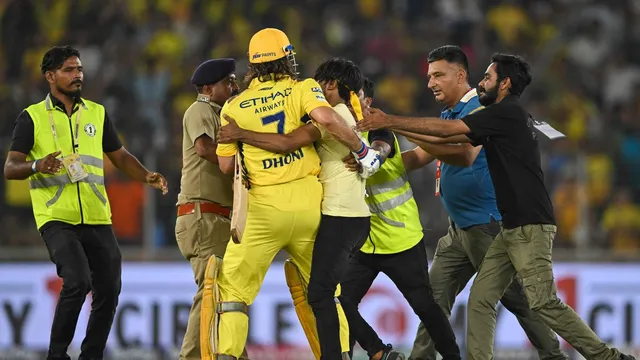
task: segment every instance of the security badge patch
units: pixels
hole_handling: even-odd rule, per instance
[[[203,94],[198,94],[197,99],[198,102],[202,102],[209,103],[210,101],[210,96]]]
[[[87,135],[91,137],[93,137],[96,135],[97,131],[97,130],[94,124],[89,123],[84,126],[84,130]]]

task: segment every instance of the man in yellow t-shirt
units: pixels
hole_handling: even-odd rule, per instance
[[[283,135],[259,133],[241,129],[233,124],[221,128],[219,142],[228,142],[239,141],[275,152],[288,153],[301,146],[310,146],[314,143],[323,166],[319,175],[324,191],[322,203],[322,219],[313,250],[312,270],[308,291],[308,301],[315,315],[317,332],[320,347],[321,359],[338,359],[341,353],[338,314],[336,310],[334,295],[339,284],[343,277],[351,255],[361,247],[366,240],[370,229],[370,212],[365,200],[365,180],[363,176],[372,175],[372,171],[362,176],[345,168],[342,158],[350,154],[349,150],[328,132],[326,128],[312,120],[309,124],[291,133]],[[355,92],[363,87],[363,77],[358,67],[352,62],[345,59],[337,58],[323,62],[317,69],[314,78],[320,85],[322,89],[316,89],[318,94],[324,94],[328,102],[350,127],[355,126],[356,122],[346,103],[356,108],[356,116],[361,116],[358,97]]]
[[[241,142],[217,145],[218,165],[224,173],[234,172],[237,155],[239,160],[238,171],[242,171],[244,180],[249,186],[245,227],[240,242],[229,243],[223,265],[220,258],[212,257],[208,265],[207,280],[213,299],[203,299],[203,315],[210,325],[206,332],[211,335],[201,345],[204,359],[236,359],[242,353],[248,332],[247,308],[257,295],[264,277],[276,253],[284,248],[291,256],[294,268],[301,278],[301,283],[306,283],[310,274],[313,245],[320,222],[320,205],[322,197],[322,187],[318,179],[320,160],[311,142],[285,154],[269,151]],[[263,29],[253,36],[249,45],[249,68],[245,80],[249,85],[247,90],[227,102],[221,112],[223,125],[227,116],[235,118],[240,128],[265,133],[286,134],[304,125],[304,119],[309,118],[321,125],[358,157],[366,171],[373,172],[381,165],[376,151],[370,149],[328,104],[318,83],[312,79],[296,81],[295,60],[292,46],[284,33],[276,29]],[[348,327],[340,307],[342,318],[343,353],[348,351]],[[307,301],[296,301],[296,311]],[[292,294],[297,297],[301,293],[292,288]]]

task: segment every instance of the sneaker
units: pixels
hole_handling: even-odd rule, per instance
[[[383,350],[383,354],[380,360],[405,360],[406,356],[402,353],[393,349],[391,345],[392,344],[387,344]]]

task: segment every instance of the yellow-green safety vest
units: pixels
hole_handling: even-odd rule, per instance
[[[423,234],[417,205],[414,199],[402,158],[399,143],[394,133],[394,143],[395,155],[391,158],[387,158],[381,168],[371,177],[367,179],[366,186],[367,194],[366,201],[372,214],[371,221],[371,229],[369,238],[361,249],[363,253],[392,254],[401,252],[411,248],[421,241]],[[368,139],[368,133],[362,134]]]
[[[74,225],[81,224],[99,225],[104,224],[111,224],[111,211],[105,187],[103,164],[103,149],[102,144],[105,116],[105,111],[102,105],[83,99],[71,117],[67,116],[66,111],[54,106],[48,94],[44,101],[30,106],[26,109],[34,123],[34,145],[27,157],[29,161],[43,158],[47,155],[60,150],[63,157],[74,153],[74,146],[89,176],[76,183],[72,183],[64,167],[55,175],[36,173],[29,178],[30,192],[35,221],[38,228],[51,221],[59,221]],[[57,136],[57,147],[50,119],[51,114]],[[80,122],[76,124],[79,115]]]

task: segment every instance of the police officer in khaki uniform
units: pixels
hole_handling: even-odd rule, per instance
[[[216,134],[220,126],[220,115],[221,108],[227,100],[239,91],[235,78],[235,61],[231,59],[213,59],[202,63],[195,71],[191,79],[198,92],[197,99],[186,111],[183,120],[183,163],[180,192],[178,196],[177,208],[176,237],[181,254],[190,262],[198,289],[194,298],[179,358],[183,360],[200,359],[200,315],[205,269],[210,255],[223,256],[230,237],[230,215],[233,197],[232,184],[232,176],[224,175],[219,169],[216,151]]]

